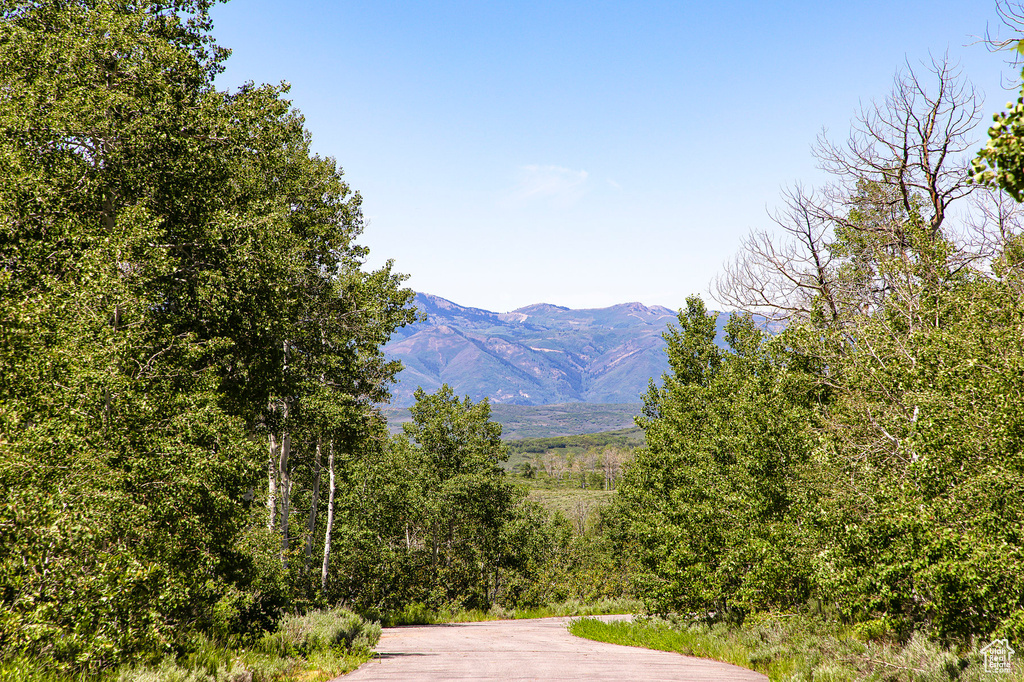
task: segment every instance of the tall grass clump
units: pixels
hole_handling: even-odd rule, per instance
[[[219,664],[212,669],[200,667],[182,666],[172,658],[167,658],[157,668],[133,668],[124,670],[113,679],[117,682],[254,682],[253,671],[249,670],[241,661],[236,660],[226,664]]]
[[[259,647],[260,651],[286,656],[306,656],[326,650],[353,652],[371,651],[381,636],[381,625],[377,622],[367,622],[352,612],[339,608],[334,609],[314,611],[303,615],[286,616],[281,621],[276,632],[264,636]]]

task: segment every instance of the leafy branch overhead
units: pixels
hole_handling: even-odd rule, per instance
[[[1024,90],[1016,102],[1008,102],[1005,111],[993,115],[994,125],[989,128],[988,134],[990,138],[985,147],[980,150],[972,165],[973,181],[979,184],[1003,189],[1018,202],[1024,201],[1024,163]],[[1014,49],[1020,54],[1024,55],[1024,41],[1018,41]],[[1020,74],[1024,81],[1024,71]]]

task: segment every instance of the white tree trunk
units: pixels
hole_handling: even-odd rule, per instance
[[[324,591],[326,587],[330,554],[334,512],[335,488],[334,445],[332,441],[329,447],[328,460],[329,482],[329,489],[327,513],[327,519],[325,535],[323,559],[321,575],[321,590]]]
[[[273,530],[275,525],[277,509],[276,504],[278,460],[278,450],[275,435],[271,432],[268,437],[269,450],[268,467],[268,496],[267,500],[268,514],[268,529]]]
[[[291,482],[289,469],[290,443],[290,434],[286,432],[282,436],[280,450],[280,464],[279,469],[281,505],[281,556],[282,564],[286,569],[288,564],[287,557],[289,549],[289,521],[291,490]]]

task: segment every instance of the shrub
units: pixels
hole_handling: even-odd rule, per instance
[[[263,651],[284,656],[295,655],[305,657],[313,653],[330,649],[345,651],[367,651],[375,646],[381,634],[381,625],[376,622],[367,622],[352,612],[339,608],[313,611],[303,615],[286,616],[279,624],[277,631],[264,637],[260,647]]]

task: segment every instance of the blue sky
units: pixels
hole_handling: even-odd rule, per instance
[[[614,2],[610,1],[340,2],[238,0],[213,8],[216,39],[234,51],[218,84],[230,88],[246,81],[291,83],[293,104],[304,113],[315,151],[335,157],[362,196],[368,225],[361,241],[371,249],[371,267],[391,258],[413,288],[473,306],[502,312],[540,301],[572,307],[600,307],[633,300],[679,308],[690,293],[702,293],[749,230],[771,227],[766,211],[779,205],[780,189],[797,181],[810,186],[824,181],[809,150],[823,127],[832,138],[843,139],[859,106],[885,97],[897,69],[947,52],[985,97],[986,116],[976,134],[980,144],[991,115],[1016,95],[1000,86],[1014,71],[977,41],[987,28],[1000,29],[993,0],[893,0],[889,2]]]

